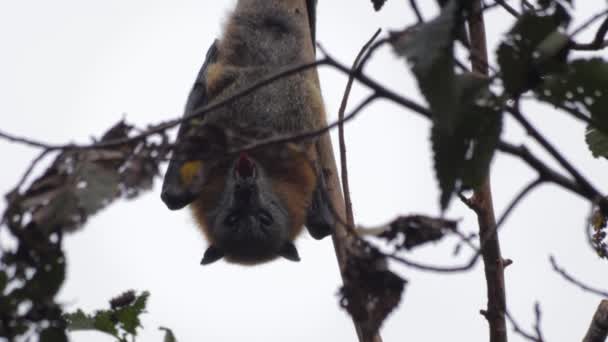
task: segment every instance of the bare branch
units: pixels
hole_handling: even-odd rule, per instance
[[[527,332],[521,328],[512,315],[509,311],[505,311],[505,315],[509,322],[512,326],[515,333],[521,336],[527,340],[535,342],[544,342],[540,326],[541,313],[539,303],[535,303],[535,319],[534,330],[535,336],[531,333]]]
[[[361,49],[355,59],[351,68],[351,73],[349,77],[339,109],[338,115],[340,123],[338,128],[339,130],[339,144],[340,152],[341,176],[346,213],[347,229],[352,230],[354,226],[354,217],[350,192],[347,160],[344,124],[344,115],[354,79],[354,72],[358,69],[360,61],[370,46],[382,31],[379,28]]]
[[[597,31],[594,40],[591,42],[586,44],[580,43],[574,43],[571,47],[572,49],[589,51],[590,50],[599,50],[604,48],[608,46],[608,40],[605,40],[605,37],[608,31],[608,18],[606,18]]]
[[[422,16],[416,0],[409,0],[410,6],[415,14],[419,24],[424,22],[424,20]]]
[[[489,173],[481,186],[475,190],[471,203],[475,208],[478,219],[480,242],[480,248],[484,263],[484,272],[486,278],[488,307],[486,316],[489,326],[490,342],[507,342],[506,324],[504,314],[506,307],[503,258],[501,254],[499,241],[496,228]],[[484,18],[482,10],[482,0],[474,0],[472,4],[472,13],[468,20],[470,36],[471,56],[476,56],[471,60],[473,71],[488,77],[488,57]]]
[[[499,229],[511,213],[515,208],[525,197],[527,195],[535,188],[544,182],[544,179],[538,178],[528,184],[525,188],[521,190],[519,194],[514,198],[505,211],[499,219],[497,223],[497,229]]]
[[[561,275],[564,279],[580,288],[584,291],[589,292],[596,295],[608,298],[608,292],[596,289],[589,286],[576,279],[569,274],[562,268],[558,265],[553,256],[550,256],[549,259],[554,271]]]
[[[517,101],[514,107],[507,106],[506,109],[524,128],[531,137],[535,140],[572,176],[577,184],[584,192],[588,198],[600,201],[600,207],[604,207],[607,205],[601,201],[602,196],[598,190],[575,168],[565,158],[523,115],[518,108],[519,105]]]
[[[575,50],[598,50],[602,49],[608,45],[608,41],[605,40],[605,37],[608,32],[608,18],[605,18],[603,22],[598,29],[592,42],[585,44],[577,43],[573,43],[570,47]],[[579,27],[573,31],[570,35],[571,38],[578,34],[584,30],[593,23],[600,18],[608,14],[608,9],[596,14],[589,19]]]
[[[520,16],[519,12],[513,8],[513,7],[508,4],[507,4],[505,0],[497,0],[494,2],[502,7],[509,13],[513,16],[517,18]]]

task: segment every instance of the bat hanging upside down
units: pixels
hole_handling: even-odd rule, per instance
[[[305,225],[312,236],[318,240],[330,234],[334,218],[330,209],[324,182],[317,161],[314,141],[273,145],[244,152],[229,153],[261,139],[290,135],[319,128],[324,109],[315,69],[308,70],[285,77],[257,89],[199,117],[183,122],[179,130],[175,151],[164,179],[161,198],[170,209],[175,210],[190,204],[192,212],[209,244],[201,263],[208,264],[223,258],[231,262],[253,264],[270,260],[280,256],[293,261],[300,261],[293,241]],[[188,99],[184,115],[188,116],[209,104],[226,99],[259,81],[282,70],[310,62],[314,59],[314,14],[315,0],[239,0],[224,29],[222,36],[211,46]]]

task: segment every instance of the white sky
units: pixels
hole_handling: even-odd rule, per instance
[[[55,143],[72,141],[87,142],[90,136],[97,136],[122,117],[141,126],[181,116],[183,105],[207,49],[218,33],[232,1],[152,1],[0,0],[0,113],[2,130]],[[338,305],[339,275],[330,239],[319,242],[304,234],[297,243],[303,261],[297,264],[281,260],[253,268],[218,263],[204,268],[198,265],[206,246],[186,211],[170,212],[159,199],[160,180],[154,191],[134,201],[117,203],[91,219],[83,230],[66,238],[68,277],[59,297],[69,310],[80,308],[90,310],[107,307],[107,300],[127,289],[150,290],[151,296],[140,341],[162,341],[158,325],[172,328],[180,341],[352,341],[356,339],[350,318]],[[542,329],[548,341],[581,340],[599,299],[568,284],[551,271],[548,259],[550,252],[571,272],[590,284],[606,287],[606,262],[598,259],[588,247],[582,227],[590,206],[576,197],[549,184],[531,195],[514,213],[500,234],[504,257],[515,260],[505,273],[509,308],[524,328],[532,327],[534,301],[540,301],[543,313]],[[400,214],[422,213],[436,216],[438,194],[431,163],[428,122],[384,100],[369,107],[347,130],[351,183],[356,220],[363,225],[380,224]],[[397,266],[395,270],[410,280],[399,309],[386,320],[382,333],[385,341],[487,340],[487,324],[478,312],[486,306],[485,281],[481,264],[470,272],[456,275],[428,274]],[[406,1],[389,0],[382,12],[374,13],[368,0],[324,0],[319,3],[317,38],[333,55],[348,65],[376,28],[397,29],[415,22]],[[583,141],[584,125],[545,106],[527,105],[526,113],[572,162],[604,192],[608,191],[605,160],[593,160]],[[513,196],[536,175],[527,166],[509,157],[499,156],[492,165],[496,212],[500,214]],[[376,80],[422,103],[416,85],[404,64],[385,47],[366,70]],[[5,163],[0,189],[7,191],[15,184],[37,151],[0,140],[0,153]],[[335,118],[346,79],[340,74],[324,67],[320,73],[328,113]],[[451,254],[454,240],[413,252],[409,256],[426,262],[463,263],[465,256],[453,261]],[[503,10],[495,9],[487,18],[490,49],[512,21]],[[447,217],[463,218],[462,229],[475,231],[475,217],[455,199]],[[605,0],[578,1],[575,25],[605,6]],[[514,143],[527,141],[521,129],[509,120],[503,137]],[[96,333],[73,333],[72,341],[111,341],[109,337]],[[428,19],[435,13],[434,1],[420,1]],[[367,92],[365,88],[355,87],[351,101],[354,106]],[[589,41],[593,32],[585,32],[578,39]],[[510,333],[512,342],[522,340]]]

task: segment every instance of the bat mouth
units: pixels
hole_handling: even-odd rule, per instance
[[[274,219],[270,213],[266,210],[262,209],[255,211],[246,211],[237,209],[228,214],[224,220],[224,224],[229,227],[234,227],[243,226],[247,229],[256,228],[265,231],[268,227],[274,223]]]
[[[245,153],[243,151],[239,156],[235,166],[235,174],[237,178],[246,179],[254,178],[256,170],[254,161]]]

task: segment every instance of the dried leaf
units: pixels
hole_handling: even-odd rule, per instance
[[[386,318],[398,305],[407,281],[388,270],[385,258],[379,251],[362,240],[355,240],[349,245],[346,268],[344,274],[344,285],[340,291],[340,305],[347,310],[356,322],[361,325],[365,333],[371,335],[376,333]]]

